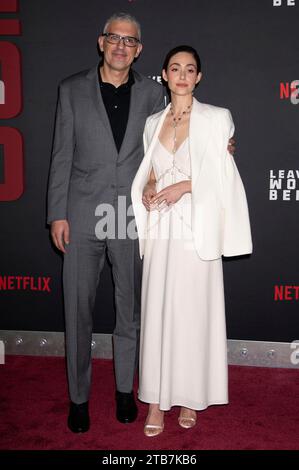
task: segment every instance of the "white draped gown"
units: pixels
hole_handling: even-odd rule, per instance
[[[186,193],[175,205],[153,210],[148,213],[147,233],[143,267],[140,349],[139,399],[147,403],[159,403],[161,410],[169,410],[173,405],[182,406],[197,410],[205,409],[210,405],[228,403],[226,330],[222,262],[221,258],[210,261],[201,260],[194,247],[191,225],[191,193]],[[152,155],[152,163],[157,183],[157,191],[174,183],[192,178],[190,165],[189,142],[188,137],[176,151],[175,155],[169,152],[158,139]]]

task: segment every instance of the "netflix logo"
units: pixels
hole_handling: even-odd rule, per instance
[[[29,276],[0,276],[0,291],[23,291],[27,290],[32,291],[46,292],[51,293],[50,281],[51,283],[51,277],[37,276],[39,277]]]
[[[275,285],[274,288],[274,300],[277,301],[288,301],[299,300],[299,286],[289,285]]]
[[[291,82],[281,82],[280,85],[280,99],[283,100],[287,99],[288,101],[289,99],[292,104],[297,105],[299,102],[299,80],[295,80]]]

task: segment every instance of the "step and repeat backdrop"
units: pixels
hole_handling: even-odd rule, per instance
[[[46,219],[46,192],[53,134],[58,84],[65,77],[93,66],[98,62],[97,39],[107,18],[115,12],[124,11],[135,15],[142,25],[143,53],[134,66],[137,71],[159,82],[161,78],[161,66],[168,49],[180,44],[189,44],[197,49],[202,59],[203,77],[195,96],[201,101],[231,109],[236,127],[237,152],[235,156],[247,193],[252,225],[254,252],[251,256],[224,260],[228,338],[234,339],[293,342],[299,335],[299,159],[299,43],[298,39],[299,1],[290,0],[110,0],[0,0],[0,231],[0,330],[64,331],[61,275],[62,258],[51,244]],[[111,334],[114,324],[113,286],[110,266],[107,261],[99,286],[94,315],[94,332]]]

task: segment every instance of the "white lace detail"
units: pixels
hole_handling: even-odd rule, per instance
[[[158,185],[164,178],[165,180],[163,187],[166,187],[186,179],[191,180],[191,175],[182,165],[177,163],[178,159],[188,167],[190,167],[190,161],[188,153],[188,138],[186,138],[179,147],[176,153],[172,154],[158,139],[158,145],[156,148],[156,152],[153,156],[154,159],[157,158],[161,167],[161,159],[165,158],[162,162],[166,162],[165,156],[160,154],[161,149],[172,158],[172,165],[157,175],[156,184]],[[170,206],[164,206],[153,209],[154,211],[158,212],[158,217],[153,221],[149,219],[147,230],[149,232],[156,226],[160,224],[162,218],[171,212],[175,213],[184,225],[191,230],[191,224],[186,219],[183,214],[183,209],[178,210],[180,200],[177,203]]]

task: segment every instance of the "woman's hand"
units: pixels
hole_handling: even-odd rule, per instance
[[[156,185],[155,181],[149,181],[144,188],[143,192],[142,201],[145,207],[148,211],[152,210],[151,203],[152,199],[157,193],[156,189]]]
[[[160,205],[164,202],[167,206],[174,204],[180,200],[182,196],[186,193],[191,192],[191,180],[186,180],[171,185],[166,187],[155,195],[151,200],[151,206],[156,205],[154,206]]]

